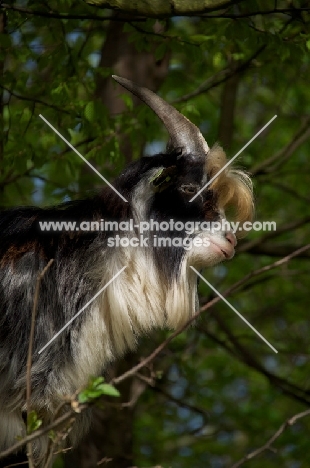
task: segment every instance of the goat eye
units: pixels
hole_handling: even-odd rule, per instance
[[[196,194],[199,188],[197,185],[191,184],[183,184],[185,185],[181,185],[180,190],[184,193],[189,195],[193,195]]]

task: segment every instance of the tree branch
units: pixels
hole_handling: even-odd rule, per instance
[[[263,445],[259,448],[251,452],[245,456],[235,464],[230,467],[233,468],[238,468],[242,465],[247,461],[250,460],[259,455],[266,450],[271,449],[272,445],[285,431],[289,427],[294,425],[300,419],[310,415],[310,408],[293,416],[285,421],[271,438]]]
[[[88,5],[97,7],[101,9],[105,8],[118,11],[119,9],[123,13],[131,15],[131,20],[140,21],[144,21],[148,18],[167,18],[175,16],[195,16],[199,15],[203,18],[225,18],[230,19],[247,18],[258,15],[285,14],[295,16],[299,13],[304,12],[309,12],[310,8],[305,7],[297,8],[292,7],[284,8],[275,8],[268,10],[261,10],[236,14],[225,13],[215,14],[207,14],[220,10],[226,9],[245,0],[233,0],[229,1],[213,0],[196,0],[196,2],[188,2],[185,4],[180,0],[169,1],[161,0],[157,0],[158,4],[154,6],[155,1],[147,0],[142,3],[134,2],[129,2],[126,0],[116,0],[108,2],[103,0],[84,0]],[[2,3],[0,6],[3,10],[9,10],[18,12],[22,14],[48,18],[63,19],[70,19],[102,21],[126,21],[129,17],[108,16],[104,16],[88,14],[70,14],[51,11],[34,10],[6,3]],[[134,14],[139,16],[134,18]]]
[[[276,171],[276,170],[286,162],[298,148],[300,146],[309,138],[310,134],[310,117],[306,117],[303,121],[300,127],[292,139],[287,145],[274,155],[269,158],[256,166],[252,169],[250,171],[252,175],[260,175]]]
[[[116,385],[137,373],[141,369],[155,359],[172,340],[186,329],[203,313],[221,300],[219,297],[215,297],[206,304],[190,319],[179,329],[174,332],[165,340],[147,357],[138,364],[120,376],[111,380],[111,385]],[[289,261],[303,252],[310,248],[310,243],[280,260],[250,273],[222,293],[223,296],[226,297],[251,278],[277,267]]]
[[[247,250],[250,254],[259,255],[266,255],[272,257],[281,257],[289,255],[293,251],[300,248],[298,246],[290,244],[274,245],[276,244],[269,242],[271,243],[264,243],[260,245],[251,248]],[[310,259],[310,251],[305,249],[298,258],[305,259]]]
[[[271,264],[267,265],[249,273],[229,288],[226,291],[223,295],[230,294],[236,290],[251,279],[280,266],[288,262],[294,258],[310,250],[310,244],[306,244],[308,245],[303,246],[287,255],[279,260]]]
[[[215,297],[199,310],[184,326],[174,332],[155,349],[147,358],[143,359],[140,363],[118,377],[111,380],[110,384],[118,384],[131,377],[157,357],[166,346],[177,336],[190,326],[202,313],[210,308],[221,300],[219,297]],[[4,451],[0,453],[0,459],[4,458],[23,447],[26,444],[32,441],[67,422],[73,422],[77,415],[70,410],[58,418],[48,425],[34,432]],[[250,273],[226,290],[226,291],[221,294],[226,297],[246,282],[251,278],[277,267],[289,261],[293,258],[299,255],[304,251],[310,248],[310,243],[280,260]],[[87,407],[87,405],[80,406],[79,411]],[[301,401],[301,398],[297,398]]]
[[[101,22],[102,21],[125,21],[125,19],[120,17],[108,16],[101,16],[97,14],[95,15],[87,14],[83,15],[75,14],[57,13],[52,11],[48,11],[34,10],[27,8],[22,7],[15,5],[5,4],[3,3],[0,7],[4,10],[9,10],[18,12],[22,14],[42,17],[46,18],[65,19],[92,20]],[[135,21],[140,21],[138,17]],[[143,18],[142,21],[146,21]]]
[[[197,413],[206,418],[209,416],[207,411],[201,408],[186,402],[180,399],[175,397],[168,392],[163,388],[155,383],[153,379],[148,378],[143,375],[137,372],[136,377],[146,384],[149,388],[158,393],[162,394],[165,398],[174,403],[178,406],[186,408],[193,412]]]
[[[101,8],[105,8],[123,12],[124,13],[131,14],[153,18],[165,18],[175,16],[196,16],[196,15],[220,10],[228,8],[236,4],[240,3],[245,0],[193,0],[186,2],[183,0],[145,0],[142,2],[138,0],[133,0],[129,2],[126,0],[83,0],[89,5]]]
[[[297,16],[298,13],[305,12],[309,12],[310,8],[307,7],[303,8],[296,8],[292,7],[290,8],[276,8],[269,10],[260,10],[251,12],[236,14],[227,14],[225,13],[217,15],[204,15],[202,16],[209,19],[212,18],[226,18],[230,19],[247,18],[258,15],[282,14],[286,14],[287,15],[292,14],[292,18],[293,17]]]
[[[56,429],[60,426],[71,421],[73,422],[77,416],[72,409],[58,418],[48,425],[32,433],[16,443],[12,446],[5,450],[0,453],[0,460],[7,457],[9,455],[14,452],[16,452],[20,449],[25,445],[33,441],[52,430]]]
[[[249,348],[242,345],[228,327],[225,320],[223,320],[218,312],[211,311],[212,316],[226,336],[228,341],[221,340],[213,333],[209,330],[206,323],[199,325],[198,329],[211,339],[213,341],[221,346],[233,356],[248,367],[254,370],[265,377],[271,385],[280,390],[281,393],[296,401],[305,405],[310,405],[309,392],[303,389],[266,369],[249,350]]]
[[[22,100],[30,102],[34,102],[54,109],[58,111],[63,113],[70,114],[70,112],[58,107],[54,105],[41,100],[34,97],[28,97],[17,94],[13,91],[6,87],[0,84],[0,88],[1,88],[6,91],[11,95],[20,100]]]
[[[233,0],[229,1],[221,0],[194,0],[185,2],[184,0],[144,0],[143,2],[136,0],[129,2],[126,0],[83,0],[89,5],[99,8],[105,8],[124,12],[125,13],[138,15],[147,17],[160,18],[164,18],[176,16],[197,16],[203,15],[209,18],[237,18],[248,17],[256,15],[264,15],[281,13],[286,14],[293,13],[295,16],[297,12],[306,11],[310,11],[310,8],[294,8],[293,6],[286,8],[275,8],[268,10],[249,12],[237,14],[232,14],[224,12],[218,15],[208,15],[206,14],[221,10],[226,10],[235,5],[240,3],[244,0]]]
[[[206,80],[200,85],[192,92],[175,99],[170,103],[172,104],[184,102],[190,99],[206,92],[222,83],[224,83],[235,75],[242,72],[246,70],[257,57],[266,47],[266,45],[263,45],[254,52],[248,59],[232,69],[230,66],[218,72],[211,77]]]
[[[301,227],[309,223],[310,221],[310,215],[305,217],[285,224],[273,231],[268,232],[264,235],[259,238],[246,242],[242,243],[238,248],[238,253],[243,252],[251,250],[252,251],[256,246],[264,245],[266,240],[275,238],[284,233],[292,231]]]
[[[305,202],[308,204],[310,203],[310,197],[305,196],[292,189],[293,188],[288,185],[284,184],[280,182],[273,181],[269,182],[268,179],[265,183],[272,186],[272,187],[276,187],[278,188],[286,194],[289,194],[295,198],[300,201]]]

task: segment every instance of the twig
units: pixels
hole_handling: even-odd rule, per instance
[[[252,255],[263,255],[271,257],[276,257],[281,258],[288,255],[293,251],[302,247],[292,243],[279,243],[275,244],[274,242],[266,242],[259,245],[254,246],[246,250]],[[299,259],[310,259],[310,251],[308,250],[299,255]]]
[[[277,14],[277,13],[289,15],[289,12],[296,16],[296,13],[303,12],[309,12],[310,8],[307,7],[303,8],[298,8],[292,7],[294,8],[278,8],[278,9],[255,11],[246,13],[234,14],[225,14],[225,13],[218,15],[202,15],[202,18],[212,19],[213,18],[227,18],[232,19],[245,18],[258,15],[262,15]]]
[[[101,16],[97,14],[96,15],[88,14],[84,15],[74,14],[70,14],[56,13],[52,11],[44,12],[45,11],[35,10],[29,9],[15,5],[4,4],[0,5],[4,10],[9,10],[16,11],[22,14],[30,15],[49,18],[62,19],[68,20],[69,19],[87,20],[104,21],[128,21],[128,18],[117,17],[113,16]],[[145,21],[147,18],[136,18],[135,21]]]
[[[291,156],[297,149],[300,146],[309,138],[310,134],[310,116],[304,120],[294,136],[290,142],[283,148],[277,153],[261,163],[256,166],[252,169],[250,171],[252,175],[259,175],[276,171],[278,167],[284,164]]]
[[[149,388],[156,392],[161,394],[167,399],[179,406],[182,407],[186,408],[193,412],[197,413],[201,415],[205,418],[209,417],[209,415],[207,411],[194,405],[188,403],[180,399],[175,397],[168,392],[163,388],[162,388],[155,383],[150,379],[139,373],[138,372],[135,376],[143,382],[147,384]]]
[[[226,342],[221,341],[206,329],[206,324],[200,324],[199,328],[206,333],[213,340],[225,348],[229,352],[248,366],[266,377],[272,385],[280,390],[282,394],[286,395],[305,405],[309,406],[310,402],[309,396],[305,390],[266,369],[259,361],[256,356],[251,353],[251,351],[240,343],[235,335],[232,333],[225,320],[222,319],[220,313],[210,310],[212,316],[229,340],[230,346]]]
[[[32,165],[23,172],[24,173],[19,173],[14,175],[8,174],[6,179],[1,182],[0,185],[0,189],[7,185],[15,182],[19,179],[26,176],[34,169],[35,165],[34,164],[30,164]]]
[[[229,288],[223,293],[224,296],[229,294],[233,292],[250,279],[280,266],[286,263],[295,257],[306,251],[310,249],[310,244],[307,244],[279,260],[269,265],[267,265],[252,272],[242,278]]]
[[[188,100],[201,94],[206,92],[224,82],[225,82],[233,76],[246,70],[257,56],[266,49],[266,45],[264,45],[259,48],[245,61],[236,67],[234,67],[232,71],[231,67],[228,67],[217,72],[216,74],[209,78],[200,85],[192,92],[175,99],[171,103],[173,104],[183,102]]]
[[[38,430],[27,436],[23,439],[19,441],[12,446],[5,450],[0,453],[0,459],[5,458],[12,453],[17,451],[23,447],[24,445],[29,443],[47,433],[52,430],[53,430],[67,422],[72,423],[78,415],[72,411],[74,410],[70,410],[64,414],[57,419],[48,425]]]
[[[0,88],[1,88],[9,93],[9,94],[17,99],[26,101],[34,103],[42,104],[43,105],[51,108],[63,113],[71,115],[71,112],[59,107],[34,97],[28,97],[20,95],[11,90],[5,86],[4,86],[0,84]]]
[[[111,384],[117,384],[136,374],[141,369],[155,359],[170,342],[177,336],[190,326],[201,314],[203,312],[210,308],[221,300],[219,297],[215,297],[205,305],[195,314],[180,328],[174,332],[165,340],[147,357],[138,364],[120,376],[111,380]],[[310,244],[308,244],[286,256],[284,258],[250,273],[226,290],[226,291],[221,294],[226,297],[247,281],[251,278],[286,263],[306,250],[310,248]]]
[[[54,259],[51,259],[37,277],[35,289],[33,306],[31,320],[31,324],[29,340],[27,360],[26,371],[26,394],[27,416],[27,426],[29,422],[29,417],[31,409],[31,376],[32,358],[34,338],[35,326],[36,315],[38,303],[39,294],[40,286],[42,280],[46,272],[54,261]],[[27,452],[29,464],[29,468],[34,468],[33,454],[32,449],[32,444],[28,442],[27,447]]]
[[[54,448],[61,447],[62,443],[67,437],[72,427],[72,423],[69,420],[65,428],[61,431],[57,432],[57,433],[54,438],[50,438],[49,445],[43,464],[44,468],[49,468],[51,465],[53,459],[57,452],[54,452]]]
[[[196,42],[193,42],[181,39],[181,37],[176,35],[163,34],[159,32],[146,30],[138,26],[131,21],[128,22],[132,28],[141,33],[147,35],[151,35],[157,37],[159,37],[165,40],[173,41],[174,40],[180,43],[181,44],[187,44],[196,47],[200,47],[200,44]]]
[[[206,80],[200,85],[192,92],[175,99],[170,103],[172,104],[184,102],[203,93],[204,93],[217,86],[220,84],[225,82],[235,75],[242,72],[246,70],[257,57],[264,51],[267,46],[266,43],[260,47],[244,62],[239,64],[240,65],[232,70],[231,67],[228,67],[219,71],[211,77]],[[291,18],[279,29],[278,34],[282,34],[285,30],[287,26],[291,23]],[[223,17],[221,13],[220,17]]]
[[[307,224],[310,222],[310,216],[307,215],[303,218],[290,222],[281,226],[274,231],[270,231],[258,238],[249,241],[244,243],[238,248],[238,252],[245,252],[261,244],[265,244],[268,239],[272,239],[278,237],[278,236],[287,232],[290,232]]]
[[[187,328],[205,311],[210,308],[221,300],[219,297],[215,297],[204,306],[190,319],[179,329],[173,333],[164,341],[146,358],[137,365],[117,378],[111,380],[111,384],[118,384],[134,375],[142,368],[152,361],[172,340]],[[34,432],[4,451],[0,453],[0,459],[7,457],[10,454],[16,451],[28,443],[47,433],[51,430],[56,428],[69,420],[72,425],[77,415],[70,410],[45,427]],[[310,248],[310,244],[309,244],[293,252],[284,258],[250,273],[226,290],[222,295],[226,297],[233,292],[249,279],[253,277],[277,267],[289,261],[301,253]]]
[[[285,421],[271,438],[263,445],[259,448],[251,452],[245,456],[235,464],[230,467],[233,468],[238,468],[242,465],[247,461],[250,460],[259,455],[266,450],[270,449],[275,440],[279,438],[287,428],[295,424],[300,419],[309,415],[310,415],[310,408],[293,416]]]
[[[310,197],[309,197],[302,195],[288,186],[280,182],[277,182],[273,180],[272,183],[267,180],[266,183],[278,188],[283,191],[283,192],[291,195],[296,198],[296,199],[309,204],[310,202]]]

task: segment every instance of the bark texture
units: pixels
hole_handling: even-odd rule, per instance
[[[110,23],[107,33],[106,39],[102,48],[100,64],[100,68],[110,68],[115,74],[129,79],[156,92],[164,80],[168,72],[169,58],[170,53],[166,53],[162,60],[156,60],[154,56],[156,45],[149,51],[137,51],[133,42],[129,40],[129,33],[123,32],[125,22],[113,22]],[[141,101],[116,83],[111,77],[105,78],[99,75],[96,85],[95,97],[103,102],[112,116],[126,111],[126,105],[119,95],[126,93],[130,95],[133,101],[134,106],[141,104]],[[132,150],[130,140],[127,136],[120,135],[120,149],[127,163],[131,161],[132,157]],[[154,32],[159,33],[163,32],[163,25],[157,22],[154,27]]]
[[[225,8],[240,2],[241,0],[233,0],[229,1],[225,0],[142,0],[144,1],[138,0],[112,0],[108,1],[104,0],[83,0],[89,4],[97,7],[111,9],[134,15],[144,16],[158,18],[169,17],[177,15],[184,16],[193,16],[206,12],[215,11],[219,9]]]
[[[238,90],[238,86],[240,81],[240,73],[235,73],[225,82],[221,96],[220,115],[219,128],[218,139],[220,143],[224,148],[224,149],[229,151],[232,143],[234,131],[235,114],[236,104],[236,99]],[[232,70],[236,70],[238,65],[238,64],[232,61],[230,65]]]

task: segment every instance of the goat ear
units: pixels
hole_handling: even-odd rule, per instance
[[[140,86],[133,82],[127,79],[112,75],[112,78],[139,98],[149,106],[157,115],[161,119],[169,133],[170,137],[168,148],[170,150],[177,148],[182,148],[183,155],[191,155],[192,158],[204,160],[209,150],[208,145],[198,128],[172,106],[150,90]]]
[[[176,177],[177,171],[177,167],[175,166],[171,166],[166,168],[162,168],[150,179],[150,183],[151,183],[154,191],[156,192],[160,192],[164,190],[173,183]]]

